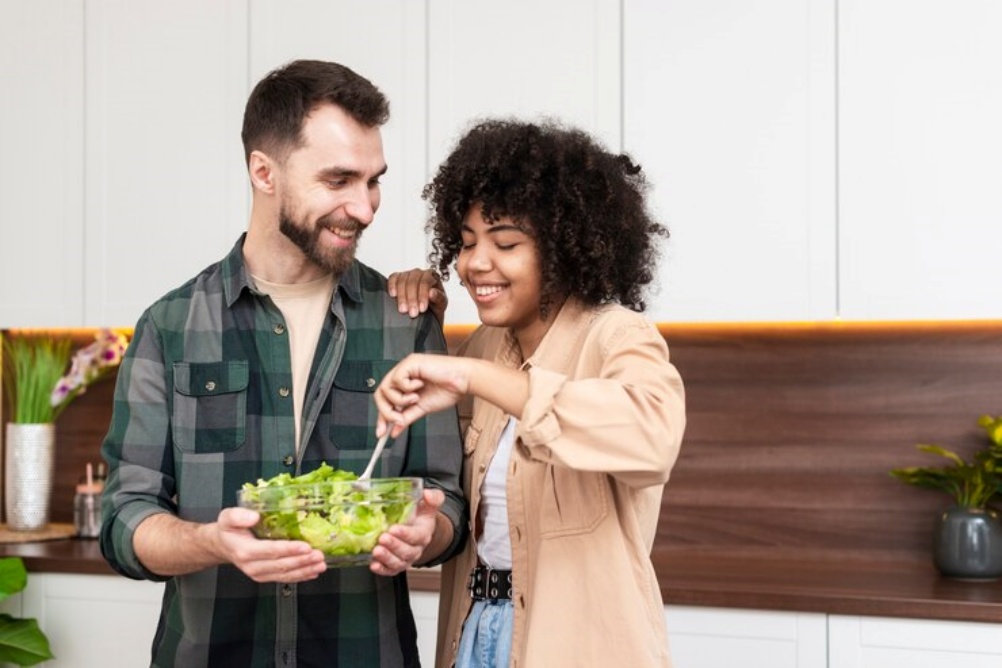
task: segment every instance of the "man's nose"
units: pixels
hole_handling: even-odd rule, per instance
[[[357,189],[353,190],[350,200],[345,204],[345,212],[348,216],[357,220],[364,225],[367,226],[373,222],[375,212],[378,206],[378,197],[374,197],[372,193],[368,187],[363,186]]]

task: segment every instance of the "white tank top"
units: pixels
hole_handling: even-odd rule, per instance
[[[494,569],[511,570],[512,558],[508,519],[506,486],[510,459],[515,439],[517,420],[510,417],[499,439],[497,450],[492,458],[481,488],[481,504],[483,511],[483,528],[477,547],[478,557],[482,563]]]

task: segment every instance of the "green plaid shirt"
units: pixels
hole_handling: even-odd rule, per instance
[[[143,568],[131,542],[136,525],[154,513],[169,512],[193,522],[213,522],[224,507],[233,506],[241,484],[285,472],[296,474],[313,470],[324,460],[334,467],[362,472],[374,445],[375,408],[371,393],[388,369],[410,352],[446,352],[441,326],[427,313],[415,319],[399,313],[381,275],[357,261],[341,278],[317,347],[303,409],[302,452],[296,455],[289,341],[283,317],[271,300],[253,287],[242,259],[242,237],[227,257],[155,303],[141,317],[118,374],[112,421],[102,451],[110,469],[103,504],[102,551],[112,568],[131,578],[167,581],[162,611],[154,642],[152,665],[161,667],[276,666],[374,667],[419,666],[416,637],[405,574],[390,578],[373,575],[366,567],[331,569],[315,580],[296,585],[257,584],[231,565],[166,579]],[[466,536],[466,507],[459,484],[462,456],[457,414],[447,411],[424,418],[387,445],[374,476],[417,476],[447,494],[442,510],[453,524],[456,539],[440,560],[453,556]]]

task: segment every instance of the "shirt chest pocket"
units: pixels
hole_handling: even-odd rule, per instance
[[[197,453],[213,453],[231,451],[241,446],[246,440],[247,399],[249,380],[249,366],[247,361],[201,362],[176,362],[173,366],[174,377],[172,427],[174,444],[183,451]]]
[[[335,376],[332,400],[331,440],[339,450],[371,450],[375,445],[376,438],[374,434],[377,412],[373,396],[376,388],[384,377],[396,364],[396,360],[366,360],[364,361],[345,361],[341,363]]]
[[[589,532],[595,529],[609,512],[609,493],[606,475],[602,473],[582,472],[559,466],[546,465],[543,474],[542,495],[540,507],[540,533],[542,537],[557,537]]]

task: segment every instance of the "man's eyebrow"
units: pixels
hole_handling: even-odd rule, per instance
[[[335,166],[322,169],[318,172],[318,177],[327,179],[336,178],[343,178],[347,179],[356,178],[360,178],[362,175],[361,171],[344,167]],[[373,175],[373,178],[378,178],[384,175],[388,170],[388,166],[384,165],[377,173]]]

